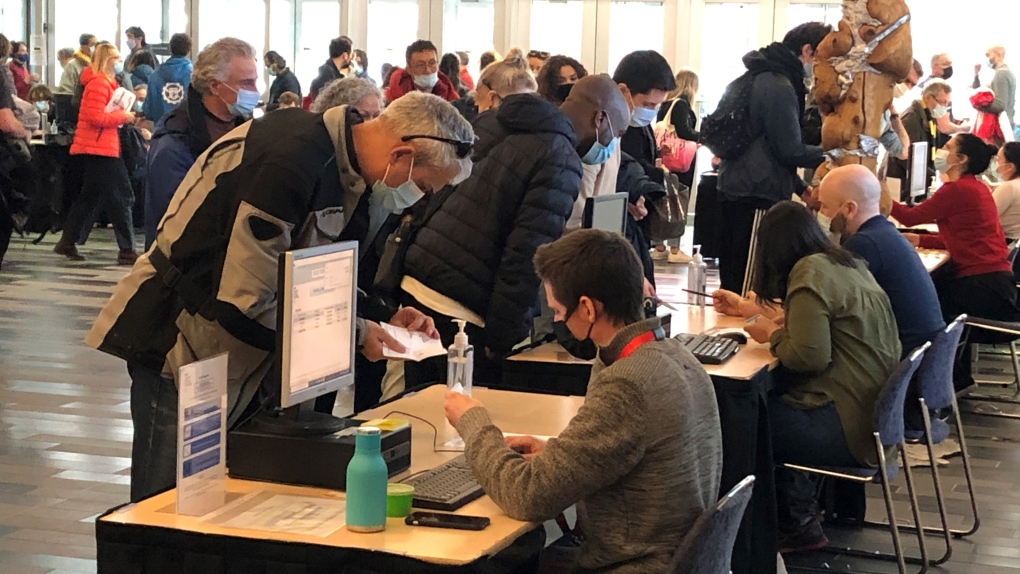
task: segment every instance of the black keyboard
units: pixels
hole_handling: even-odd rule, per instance
[[[483,490],[476,480],[464,456],[461,456],[403,482],[414,487],[413,507],[423,509],[446,511],[454,511],[483,495]]]
[[[718,365],[723,363],[739,352],[739,345],[734,340],[715,336],[699,334],[681,334],[674,337],[686,346],[700,363],[710,365]]]

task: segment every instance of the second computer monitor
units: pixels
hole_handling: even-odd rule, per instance
[[[334,244],[285,252],[280,258],[277,335],[281,369],[280,407],[287,408],[353,384],[354,380],[358,242],[342,242]]]
[[[587,199],[582,217],[582,227],[602,230],[625,235],[627,212],[627,208],[629,197],[627,193],[616,193]]]
[[[928,194],[928,187],[929,183],[928,168],[929,150],[927,142],[916,142],[911,145],[909,161],[909,181],[908,201],[911,205],[926,198]]]

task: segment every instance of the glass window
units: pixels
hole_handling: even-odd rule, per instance
[[[175,33],[189,33],[189,24],[187,14],[187,10],[185,5],[187,0],[169,0],[169,13],[168,32],[171,36]],[[191,57],[192,59],[196,58],[202,46],[193,42]]]
[[[807,4],[790,4],[788,12],[788,31],[801,24],[809,22],[822,22],[837,27],[839,22],[842,18],[842,4],[809,3]]]
[[[759,5],[754,3],[707,3],[704,8],[704,21],[700,28],[705,31],[702,35],[700,82],[703,100],[703,113],[709,113],[714,110],[726,86],[743,72],[742,58],[748,52],[759,47]],[[709,31],[727,30],[724,34]]]
[[[199,3],[199,45],[204,47],[223,37],[234,37],[250,43],[254,48],[259,60],[265,52],[265,0],[216,0],[215,2],[205,1]],[[261,74],[258,81],[258,91],[263,91],[266,87]]]
[[[533,0],[531,8],[530,46],[526,47],[525,52],[530,49],[548,52],[553,55],[566,55],[582,61],[582,26],[584,9],[582,0],[557,1],[553,0]],[[634,30],[629,30],[627,34],[632,34]]]
[[[443,48],[444,52],[464,51],[468,53],[472,64],[476,66],[482,53],[493,49],[494,43],[494,27],[495,13],[493,0],[446,0],[444,7],[444,35]]]
[[[131,0],[127,2],[121,2],[121,39],[120,50],[125,56],[131,52],[127,45],[126,30],[130,27],[139,27],[144,31],[146,42],[150,44],[158,44],[162,42],[161,36],[162,22],[162,0]]]
[[[270,44],[267,51],[272,50],[277,52],[287,61],[289,66],[295,66],[295,33],[293,0],[270,0]]]
[[[305,0],[298,3],[298,39],[297,52],[293,69],[306,93],[312,82],[318,76],[318,69],[329,57],[329,42],[339,36],[340,7],[336,0],[317,1],[313,0]]]
[[[371,66],[376,67],[368,73],[377,78],[381,65],[386,63],[403,68],[406,64],[405,52],[407,47],[417,39],[418,33],[419,10],[417,0],[369,0],[368,7],[366,52]]]
[[[663,2],[612,1],[610,5],[609,58],[607,70],[612,75],[623,56],[638,50],[654,50],[662,54],[663,48],[663,31],[664,11]],[[640,33],[634,32],[640,29]]]
[[[65,47],[78,49],[80,35],[84,33],[94,34],[100,41],[114,41],[117,30],[117,22],[115,18],[111,18],[109,14],[117,14],[117,0],[94,0],[85,10],[79,0],[54,0],[55,21],[54,30],[55,50]],[[61,71],[54,52],[50,57],[54,67],[55,75],[55,84],[59,82]]]
[[[26,28],[25,24],[24,5],[22,0],[0,0],[0,31],[10,40],[22,39],[24,37]]]

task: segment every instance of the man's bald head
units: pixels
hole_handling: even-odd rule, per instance
[[[586,76],[573,85],[568,96],[560,108],[574,125],[577,147],[582,156],[586,153],[597,139],[607,146],[610,139],[621,136],[627,129],[630,119],[630,109],[617,84],[606,74]]]
[[[882,190],[878,178],[867,168],[862,165],[849,165],[834,169],[825,176],[819,188],[820,212],[827,217],[836,218],[837,214],[842,213],[847,217],[846,230],[853,234],[865,222],[880,213],[879,206]]]
[[[1003,63],[1005,55],[1005,49],[1002,45],[997,45],[989,48],[986,54],[990,61],[996,67],[1000,66]]]

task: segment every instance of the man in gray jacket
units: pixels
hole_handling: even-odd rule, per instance
[[[995,95],[994,102],[978,111],[995,115],[1005,112],[1006,116],[1009,121],[1011,128],[1015,128],[1015,120],[1016,78],[1010,69],[1004,62],[1005,48],[1001,46],[992,46],[986,53],[988,64],[994,71],[994,75],[988,86]],[[981,82],[979,77],[981,66],[977,65],[975,69],[975,77],[972,87],[976,89],[981,87]]]
[[[538,249],[534,262],[551,308],[578,339],[590,339],[600,348],[582,408],[559,436],[546,443],[531,436],[505,439],[480,402],[455,392],[448,392],[445,413],[466,443],[465,455],[484,490],[512,519],[539,522],[551,519],[572,504],[579,503],[586,538],[579,560],[580,571],[619,574],[665,572],[679,543],[701,513],[718,499],[722,468],[722,442],[718,408],[713,385],[704,369],[678,340],[665,338],[659,319],[643,320],[641,265],[631,245],[621,236],[597,230],[578,230]]]

